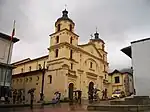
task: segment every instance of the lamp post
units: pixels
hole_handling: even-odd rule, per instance
[[[44,100],[43,96],[44,98],[44,91],[43,93],[44,89],[44,81],[45,73],[47,69],[46,67],[45,69],[45,60],[43,66],[43,69],[40,64],[39,67],[39,68],[42,73],[42,85],[40,95],[40,101],[43,101]]]

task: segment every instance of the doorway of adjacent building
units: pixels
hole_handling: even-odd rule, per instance
[[[89,83],[88,94],[88,98],[89,100],[93,99],[93,95],[94,83],[92,82]]]
[[[69,95],[68,93],[69,100],[73,101],[71,100],[73,100],[73,95],[74,85],[75,84],[71,83],[69,85]]]

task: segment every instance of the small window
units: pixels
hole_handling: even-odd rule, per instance
[[[42,68],[41,64],[38,64],[39,70],[43,69]]]
[[[60,31],[60,24],[58,24],[58,31]]]
[[[51,85],[52,81],[52,76],[51,75],[47,76],[49,77],[49,82]]]
[[[28,78],[26,78],[26,82],[28,82]]]
[[[70,44],[72,44],[73,38],[71,36],[70,40]]]
[[[58,49],[56,49],[55,53],[55,57],[58,57]]]
[[[107,77],[105,73],[105,75],[105,80]]]
[[[119,76],[116,76],[115,79],[115,83],[120,83],[120,81]]]
[[[72,31],[72,25],[70,23],[70,31]]]
[[[90,63],[90,68],[94,67],[93,66],[93,63],[91,61]]]
[[[32,77],[30,77],[30,82],[32,82]]]
[[[22,83],[22,79],[20,79],[20,83]]]
[[[73,55],[73,51],[71,50],[70,50],[70,58],[71,60],[73,58],[72,53]]]
[[[19,79],[17,79],[17,84],[19,81]]]
[[[21,73],[23,73],[23,67],[21,70]]]
[[[106,71],[105,66],[104,64],[104,71]]]
[[[102,50],[104,50],[104,44],[102,44]]]
[[[59,36],[57,36],[56,39],[56,43],[59,43]]]
[[[31,71],[31,66],[29,66],[29,71]]]
[[[37,76],[37,80],[35,81],[39,81],[39,76]]]
[[[73,63],[71,63],[71,71],[73,68]]]

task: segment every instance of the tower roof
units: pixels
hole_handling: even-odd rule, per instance
[[[95,39],[99,39],[99,33],[96,31],[95,35],[94,33]]]
[[[96,31],[94,34],[94,39],[91,39],[95,41],[100,41],[104,43],[104,41],[100,38],[99,37],[99,33]]]
[[[58,21],[67,20],[73,23],[74,25],[74,23],[68,16],[68,11],[65,9],[66,10],[62,11],[62,17],[58,18],[55,24],[55,26]]]

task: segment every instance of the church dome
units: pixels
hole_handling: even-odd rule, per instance
[[[63,20],[67,20],[74,24],[74,23],[68,16],[68,11],[65,9],[66,10],[62,11],[62,17],[58,18],[55,24],[56,26],[56,23]]]

